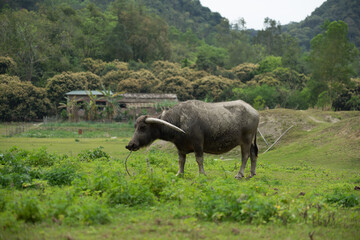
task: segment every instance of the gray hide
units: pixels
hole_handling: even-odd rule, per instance
[[[249,155],[251,159],[251,176],[256,175],[256,165],[258,149],[256,143],[256,136],[259,119],[259,115],[257,111],[248,104],[240,100],[228,102],[212,103],[207,103],[195,100],[191,100],[178,104],[171,109],[162,113],[158,118],[163,120],[183,130],[185,133],[176,130],[160,123],[155,123],[152,121],[145,122],[148,116],[142,116],[138,118],[135,125],[136,129],[133,137],[126,148],[135,151],[142,147],[150,144],[156,139],[160,139],[173,142],[178,149],[179,161],[179,168],[178,175],[184,173],[184,167],[187,153],[195,152],[196,160],[199,167],[199,172],[205,174],[203,166],[203,153],[220,154],[227,152],[239,145],[241,146],[242,162],[239,172],[235,177],[240,178],[244,177],[244,171]]]

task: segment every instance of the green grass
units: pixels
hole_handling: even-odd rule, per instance
[[[65,123],[52,123],[42,124],[32,128],[20,134],[14,135],[17,137],[45,138],[85,138],[124,137],[131,137],[133,132],[133,125],[126,123],[89,123],[85,122],[73,123],[63,122]],[[81,134],[79,134],[79,130],[81,130]]]
[[[100,146],[104,147],[104,151],[105,151],[113,156],[121,156],[120,154],[124,155],[126,151],[125,146],[130,139],[128,138],[118,138],[114,139],[108,138],[31,138],[13,137],[11,138],[0,138],[0,151],[4,151],[14,146],[17,146],[27,150],[31,150],[35,148],[39,148],[44,146],[51,152],[62,154],[74,155],[84,150],[92,149],[96,148]]]
[[[244,238],[259,239],[308,239],[313,232],[313,239],[360,239],[360,191],[354,190],[354,186],[360,186],[360,126],[358,113],[337,113],[330,115],[342,120],[335,123],[324,121],[330,114],[316,111],[301,111],[274,110],[273,117],[282,129],[286,129],[291,121],[297,124],[272,150],[259,156],[257,174],[254,178],[239,180],[233,179],[240,167],[239,148],[224,155],[226,161],[222,161],[219,156],[205,155],[205,170],[208,177],[198,176],[198,168],[193,154],[189,154],[185,168],[185,174],[182,178],[174,177],[178,167],[176,150],[172,145],[154,144],[149,148],[132,153],[128,161],[128,169],[132,177],[127,176],[124,167],[124,160],[128,153],[125,147],[130,137],[120,137],[113,139],[109,137],[93,138],[63,137],[42,138],[8,137],[0,138],[0,152],[6,153],[15,145],[27,151],[17,155],[22,159],[13,171],[25,171],[26,182],[18,188],[7,186],[0,188],[0,239],[240,239]],[[112,157],[93,159],[95,151],[103,151]],[[33,223],[29,222],[28,211],[39,218]],[[92,126],[93,131],[101,132],[103,126]],[[34,179],[26,178],[29,168]],[[15,179],[7,169],[2,173]],[[21,203],[28,207],[24,213]],[[7,166],[2,161],[0,170]],[[249,174],[249,163],[244,173]],[[309,119],[309,115],[320,122]],[[284,122],[278,121],[276,117],[282,118]],[[68,179],[74,179],[69,186]],[[71,128],[62,124],[61,128]]]

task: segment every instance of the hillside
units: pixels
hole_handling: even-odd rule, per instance
[[[219,13],[213,12],[208,8],[202,6],[199,0],[194,1],[194,0],[156,0],[152,1],[144,1],[144,4],[150,8],[158,15],[164,19],[169,25],[175,27],[185,33],[189,28],[200,38],[206,38],[212,33],[217,31],[216,26],[221,23],[221,21],[225,19]]]
[[[322,31],[321,27],[326,20],[334,21],[337,20],[342,20],[348,24],[349,32],[348,36],[350,41],[356,44],[358,48],[360,45],[360,28],[358,23],[360,22],[360,0],[344,0],[340,1],[336,0],[327,0],[318,8],[313,11],[310,16],[298,23],[293,23],[283,26],[283,30],[293,36],[299,39],[300,45],[308,49],[310,48],[310,40]]]
[[[294,126],[279,142],[272,150],[262,155],[262,158],[270,159],[270,161],[275,161],[279,164],[287,166],[304,162],[312,166],[321,167],[328,169],[335,169],[339,168],[348,170],[360,168],[360,150],[359,146],[360,136],[360,112],[333,112],[314,110],[299,111],[282,109],[275,109],[260,112],[261,120],[259,128],[265,136],[270,145],[287,129],[291,126]],[[267,148],[262,140],[259,141],[260,148],[260,152],[264,152]]]

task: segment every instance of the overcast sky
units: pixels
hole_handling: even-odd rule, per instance
[[[232,23],[236,22],[239,18],[244,18],[246,22],[246,28],[253,28],[258,30],[263,29],[263,22],[266,17],[279,21],[283,25],[292,22],[298,22],[305,19],[308,16],[318,7],[327,0],[200,0],[201,4],[211,9],[211,11],[220,13],[224,17],[228,19]]]

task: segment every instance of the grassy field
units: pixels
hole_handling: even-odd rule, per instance
[[[15,137],[0,137],[0,239],[237,239],[360,239],[360,191],[354,189],[360,185],[360,112],[325,112],[312,110],[300,111],[278,109],[261,112],[260,130],[271,144],[290,126],[294,126],[272,150],[259,156],[257,174],[254,178],[239,180],[233,179],[240,167],[238,148],[222,156],[205,155],[205,169],[207,176],[199,176],[194,156],[189,154],[185,169],[185,175],[181,178],[175,177],[177,170],[177,155],[172,145],[158,141],[148,148],[132,153],[128,161],[128,168],[132,176],[128,177],[123,164],[128,152],[125,148],[133,130],[129,125],[116,126],[80,125],[38,126]],[[79,127],[93,133],[86,137],[76,134]],[[265,142],[259,138],[260,154],[266,150]],[[250,172],[248,165],[245,174]]]

